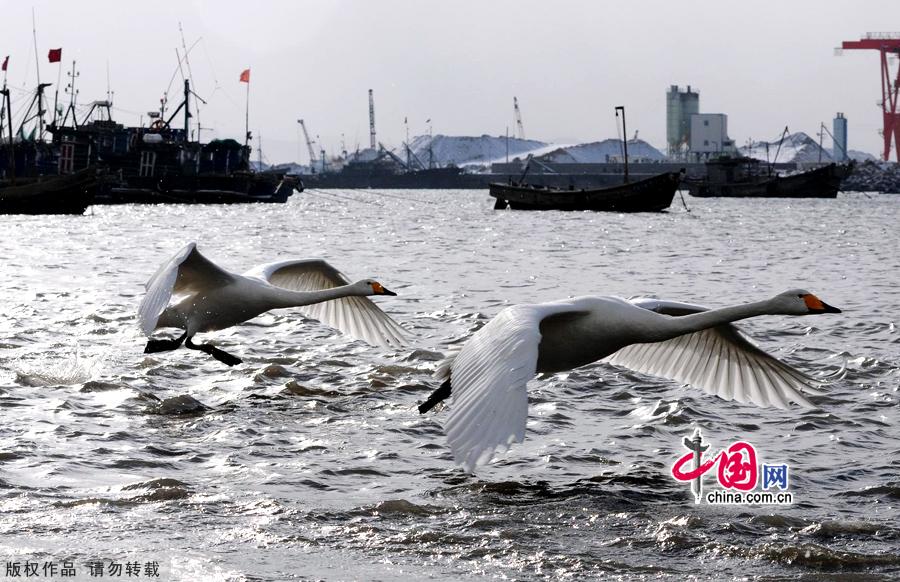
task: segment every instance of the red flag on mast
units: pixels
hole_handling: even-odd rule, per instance
[[[5,71],[7,71],[9,56],[6,56],[2,64],[2,67],[0,67],[0,70]]]
[[[250,70],[249,68],[241,72],[239,81],[241,82],[248,83],[250,82]]]
[[[61,62],[62,50],[63,49],[60,48],[56,49],[50,49],[48,54],[48,58],[50,63]]]

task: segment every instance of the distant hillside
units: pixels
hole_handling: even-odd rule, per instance
[[[430,148],[433,155],[434,163],[441,166],[452,164],[459,166],[470,164],[485,164],[505,158],[507,151],[507,138],[503,136],[494,137],[489,135],[475,136],[447,136],[438,134],[432,137],[426,135],[418,136],[411,140],[410,147],[423,164],[428,164]],[[546,143],[534,140],[517,139],[512,137],[508,139],[510,159],[547,146]]]
[[[602,141],[570,146],[563,146],[537,158],[542,161],[556,163],[603,163],[613,159],[621,159],[623,155],[623,144],[621,139],[607,139]],[[628,153],[630,158],[662,161],[666,159],[664,154],[643,140],[628,140]]]

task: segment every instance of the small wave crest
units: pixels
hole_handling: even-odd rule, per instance
[[[17,383],[24,386],[36,387],[47,386],[80,384],[90,381],[95,375],[98,364],[96,360],[79,357],[77,351],[72,358],[52,358],[48,357],[22,365],[15,370]]]

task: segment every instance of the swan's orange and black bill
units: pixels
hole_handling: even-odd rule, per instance
[[[377,282],[373,282],[372,285],[373,290],[376,295],[381,295],[396,296],[397,294],[387,289]]]
[[[807,294],[802,296],[806,305],[810,312],[815,314],[824,313],[841,313],[842,311],[835,307],[829,305],[820,300],[819,298],[812,294]]]

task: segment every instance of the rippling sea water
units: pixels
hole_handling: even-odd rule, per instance
[[[0,576],[7,561],[72,561],[86,580],[90,561],[158,561],[162,580],[452,580],[484,577],[521,580],[601,578],[875,580],[900,578],[900,355],[898,274],[900,270],[900,196],[842,195],[836,200],[687,199],[691,212],[680,207],[658,214],[495,212],[485,192],[426,191],[344,192],[298,194],[287,205],[94,207],[83,217],[0,217]],[[527,440],[470,476],[454,466],[440,428],[447,410],[420,417],[414,407],[433,390],[436,360],[508,304],[545,301],[585,294],[650,295],[716,307],[764,298],[791,287],[807,288],[845,313],[806,318],[762,317],[740,324],[762,347],[809,373],[834,377],[816,411],[763,409],[721,400],[693,389],[599,363],[531,383]],[[201,353],[185,350],[145,356],[134,316],[145,282],[161,262],[190,240],[221,266],[240,272],[260,263],[295,257],[325,257],[354,280],[374,276],[400,296],[374,299],[416,336],[410,347],[393,352],[367,347],[286,309],[205,337],[245,360],[231,369]],[[695,425],[715,447],[741,438],[752,442],[767,460],[789,463],[793,506],[695,506],[688,486],[671,478],[669,469]],[[209,408],[191,415],[168,414],[158,401],[188,394]]]

